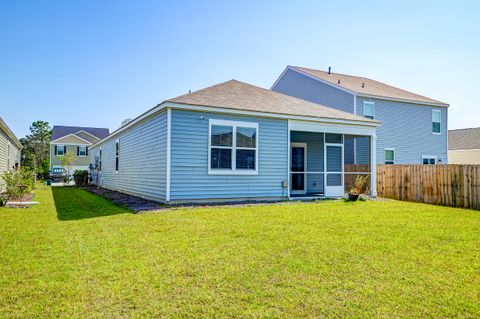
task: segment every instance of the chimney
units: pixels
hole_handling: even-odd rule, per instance
[[[331,67],[328,67],[328,74],[331,74]]]

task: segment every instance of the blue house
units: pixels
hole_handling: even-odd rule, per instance
[[[413,93],[376,81],[367,78],[335,73],[328,71],[323,71],[288,65],[272,87],[271,90],[369,118],[379,120],[382,124],[377,131],[377,149],[376,156],[379,164],[432,164],[448,162],[448,130],[447,126],[448,104]],[[363,150],[368,142],[365,138],[361,137],[345,143],[347,163],[361,164],[367,161]]]
[[[347,182],[357,172],[346,164],[344,149],[356,138],[363,138],[366,142],[361,150],[366,160],[361,173],[369,175],[375,182],[376,147],[376,131],[380,123],[375,120],[247,84],[232,80],[194,92],[164,101],[90,147],[90,162],[95,168],[94,180],[99,186],[162,202],[174,203],[249,200],[272,200],[316,196],[335,197],[344,195]],[[374,182],[368,187],[372,195],[377,195]]]

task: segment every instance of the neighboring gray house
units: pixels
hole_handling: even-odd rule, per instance
[[[62,126],[54,125],[52,131],[52,135],[50,145],[50,170],[62,167],[61,159],[64,154],[69,151],[73,152],[75,156],[75,162],[72,167],[72,171],[77,170],[88,170],[90,162],[89,157],[89,147],[93,144],[109,135],[109,129],[105,128],[80,127],[72,126]]]
[[[288,66],[273,85],[271,90],[331,107],[344,111],[380,121],[382,125],[377,129],[377,162],[384,164],[394,164],[447,163],[447,130],[448,104],[441,102],[366,78],[292,66]],[[367,142],[365,138],[356,138],[345,146],[345,155],[348,163],[363,164],[366,160],[363,151]]]
[[[354,136],[365,136],[372,146],[366,144],[366,152],[375,148],[375,134],[378,122],[373,120],[306,101],[237,81],[233,80],[168,100],[151,109],[90,147],[91,162],[97,168],[94,179],[100,186],[158,201],[176,203],[187,202],[277,199],[312,196],[343,196],[345,171],[343,151],[344,143]],[[368,174],[375,180],[375,152],[371,152]],[[372,194],[376,195],[375,182],[371,187]]]
[[[449,164],[473,164],[480,165],[480,127],[477,128],[471,128],[451,130],[448,133],[449,138],[448,143]]]
[[[0,116],[0,176],[6,172],[18,168],[20,162],[20,158],[22,146],[20,142]],[[3,189],[3,181],[0,177],[0,191],[4,190]]]

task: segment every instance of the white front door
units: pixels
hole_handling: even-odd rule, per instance
[[[343,145],[339,144],[333,144],[325,143],[325,170],[326,174],[325,191],[325,196],[330,197],[339,197],[344,196],[344,188],[343,165]]]
[[[291,194],[305,194],[307,190],[306,189],[306,182],[307,160],[307,148],[305,143],[291,143],[291,160],[290,167],[291,175],[290,173]]]

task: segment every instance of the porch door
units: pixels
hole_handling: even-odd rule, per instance
[[[291,143],[291,161],[290,165],[291,169],[291,194],[306,194],[306,177],[307,165],[306,143]]]
[[[335,144],[331,144],[325,143],[325,167],[326,175],[325,192],[325,196],[339,197],[344,195],[343,160],[343,145]]]

